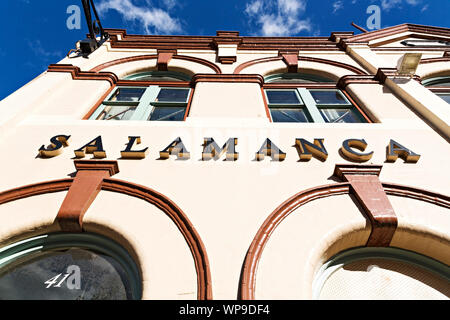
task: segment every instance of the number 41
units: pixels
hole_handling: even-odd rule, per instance
[[[77,266],[69,266],[67,270],[67,272],[62,279],[58,282],[59,277],[63,274],[61,273],[51,278],[43,283],[47,285],[47,289],[53,286],[56,288],[60,288],[63,283],[67,278],[67,287],[70,289],[81,289],[81,275],[80,268]],[[54,286],[55,283],[59,283],[55,285]]]

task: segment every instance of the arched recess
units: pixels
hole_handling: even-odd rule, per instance
[[[320,199],[344,195],[350,195],[353,191],[350,183],[345,182],[315,187],[298,193],[284,202],[270,214],[258,231],[251,244],[247,252],[241,272],[238,295],[238,299],[247,300],[255,300],[256,280],[257,269],[266,245],[278,226],[293,212],[306,204]],[[450,209],[450,197],[433,192],[417,188],[389,183],[383,183],[382,185],[387,195],[403,197],[423,201],[438,206]],[[339,237],[344,236],[340,233]],[[446,244],[450,247],[450,243]]]
[[[331,60],[319,58],[298,56],[299,68],[299,72],[319,75],[337,81],[343,76],[351,74],[358,75],[366,75],[367,73],[357,67],[347,64]],[[249,73],[255,73],[260,74],[265,77],[272,74],[289,72],[286,64],[283,60],[283,56],[275,56],[277,57],[260,58],[243,63],[235,69],[234,74]]]
[[[91,69],[90,71],[99,72],[103,70],[114,72],[119,78],[123,78],[131,74],[157,70],[157,65],[158,55],[142,55],[140,56],[135,56],[113,60],[102,64]],[[207,60],[195,57],[174,54],[171,59],[168,65],[169,70],[184,73],[191,76],[197,73],[204,73],[221,74],[222,72],[220,68],[215,64]],[[143,61],[147,61],[147,65],[143,65]]]
[[[442,57],[440,58],[435,58],[423,59],[421,60],[416,73],[419,75],[422,81],[431,78],[446,76],[450,76],[450,57]]]
[[[212,286],[210,269],[206,249],[199,235],[186,215],[175,203],[165,196],[149,188],[125,181],[114,179],[104,179],[101,186],[101,190],[115,192],[141,199],[155,206],[168,216],[182,234],[188,245],[194,260],[195,267],[197,274],[197,300],[212,300]],[[70,190],[69,189],[75,179],[62,179],[60,180],[48,181],[21,187],[6,191],[0,193],[0,205],[10,202],[30,197]]]

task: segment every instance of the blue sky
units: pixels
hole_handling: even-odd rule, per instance
[[[349,25],[352,21],[367,29],[367,20],[370,15],[365,12],[370,5],[378,5],[381,11],[381,28],[406,23],[430,25],[450,28],[450,20],[448,16],[450,9],[450,1],[444,0],[270,0],[95,0],[95,4],[100,12],[103,26],[111,28],[126,28],[129,34],[171,34],[194,35],[215,35],[217,30],[229,30],[238,31],[245,36],[329,36],[332,31],[359,31]],[[67,11],[68,6],[75,5],[81,6],[81,0],[1,0],[0,5],[0,26],[2,43],[0,47],[1,74],[0,99],[4,98],[46,70],[49,64],[56,63],[62,59],[78,40],[85,38],[87,27],[82,13],[81,29],[68,29],[66,22],[70,15]]]

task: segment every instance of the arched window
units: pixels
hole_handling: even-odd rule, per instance
[[[137,266],[127,251],[116,243],[102,236],[86,233],[74,234],[59,233],[39,236],[16,243],[0,249],[0,299],[27,300],[128,300],[141,298],[141,282]]]
[[[298,84],[305,83],[335,83],[335,81],[331,79],[322,76],[314,75],[303,73],[285,73],[281,74],[276,74],[265,77],[265,83],[300,83]]]
[[[185,74],[177,72],[152,71],[150,72],[138,73],[130,75],[118,82],[117,86],[106,98],[89,117],[90,120],[125,120],[148,121],[183,121],[187,115],[188,109],[188,104],[191,93],[190,83],[191,77]]]
[[[159,81],[163,82],[176,81],[190,81],[191,77],[186,74],[178,72],[166,71],[152,71],[148,72],[143,72],[130,75],[124,78],[124,80],[145,81]]]
[[[335,82],[331,79],[320,76],[301,73],[285,73],[267,76],[265,79],[264,91],[271,117],[272,122],[304,122],[327,123],[366,123],[371,121],[368,118],[357,105],[353,102],[348,94],[343,91],[338,89]]]
[[[317,274],[313,284],[313,294],[315,299],[340,299],[350,300],[365,299],[369,300],[380,299],[386,300],[403,299],[450,299],[450,267],[437,261],[413,252],[395,248],[359,248],[349,250],[337,255],[324,264]]]
[[[436,77],[427,79],[423,81],[422,82],[425,87],[427,87],[433,92],[448,103],[450,104],[450,76],[445,76],[443,77]]]

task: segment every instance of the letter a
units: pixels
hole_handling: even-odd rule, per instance
[[[397,142],[391,139],[387,149],[387,155],[386,160],[389,162],[395,162],[399,156],[400,157],[406,162],[409,163],[417,163],[421,156],[417,154],[403,146]]]
[[[103,149],[102,139],[101,136],[99,136],[93,140],[85,145],[79,149],[74,151],[76,157],[79,158],[84,158],[86,154],[93,154],[95,159],[101,159],[106,158],[106,153]]]
[[[271,157],[273,161],[282,161],[286,158],[286,153],[282,152],[276,145],[272,143],[270,139],[266,139],[259,151],[256,154],[256,160],[260,161],[264,160],[265,156],[269,156]]]
[[[162,151],[160,151],[160,155],[161,159],[169,159],[170,155],[176,155],[178,160],[179,159],[186,160],[190,158],[190,154],[185,147],[180,137],[179,137],[173,141],[169,146]]]

